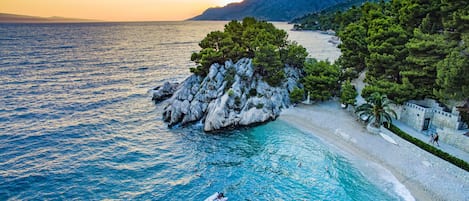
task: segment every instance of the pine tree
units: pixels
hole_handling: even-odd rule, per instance
[[[402,82],[399,74],[400,70],[400,67],[405,65],[405,59],[407,55],[407,51],[405,47],[408,37],[404,29],[399,25],[395,23],[391,17],[386,16],[382,16],[371,21],[369,26],[367,39],[369,56],[366,59],[366,65],[368,69],[367,78],[372,77],[387,80],[398,83]]]
[[[306,92],[310,92],[311,99],[316,100],[323,101],[329,99],[338,88],[339,75],[340,73],[338,65],[332,64],[327,61],[317,61],[313,59],[305,64],[305,68],[304,68],[306,75],[303,79],[302,82],[304,86]]]
[[[361,24],[357,23],[352,23],[347,26],[343,31],[339,32],[339,36],[343,42],[339,46],[342,54],[338,60],[338,62],[342,69],[347,72],[352,72],[350,79],[358,77],[358,74],[364,70],[366,66],[365,62],[365,58],[368,54],[367,44],[365,40],[366,38],[366,31],[365,27]]]
[[[433,90],[438,87],[435,81],[437,76],[437,63],[446,57],[448,49],[453,46],[450,42],[446,41],[443,35],[439,34],[425,34],[419,28],[414,29],[413,38],[405,45],[410,54],[406,57],[407,65],[402,68],[401,75],[409,80],[410,83],[415,87],[414,94],[414,98],[421,99],[428,97],[433,97]]]
[[[442,100],[448,100],[452,99],[459,100],[466,100],[469,96],[469,49],[467,44],[469,44],[469,34],[466,33],[461,36],[464,40],[463,45],[457,48],[454,48],[450,54],[443,60],[437,64],[438,76],[436,81],[440,88],[439,90],[435,90],[435,94]]]
[[[353,105],[354,106],[356,102],[356,98],[358,94],[358,93],[355,88],[351,83],[349,80],[347,80],[341,85],[341,89],[340,102],[346,105],[346,106],[351,105]]]

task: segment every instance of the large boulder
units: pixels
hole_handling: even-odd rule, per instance
[[[152,95],[152,100],[156,103],[160,102],[172,96],[177,89],[179,85],[180,84],[176,82],[176,83],[165,82],[164,84],[155,88],[151,91]]]
[[[212,131],[240,126],[246,126],[276,119],[279,115],[282,109],[290,106],[289,94],[293,88],[297,86],[301,75],[301,70],[291,67],[285,66],[285,74],[287,78],[283,84],[279,87],[273,87],[264,82],[261,76],[255,75],[251,59],[242,59],[235,63],[228,61],[223,65],[217,64],[212,65],[207,76],[203,77],[196,75],[192,75],[183,82],[172,96],[166,103],[163,114],[163,119],[171,126],[179,124],[184,125],[193,122],[203,122],[205,131]]]

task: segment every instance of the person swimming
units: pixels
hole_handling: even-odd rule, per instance
[[[207,201],[227,201],[228,199],[229,198],[225,197],[224,193],[218,192],[216,192],[216,193],[204,200]]]
[[[219,193],[217,196],[217,199],[221,199],[225,197],[223,193]]]

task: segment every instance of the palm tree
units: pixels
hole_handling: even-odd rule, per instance
[[[372,125],[378,129],[384,122],[391,123],[392,121],[392,117],[396,118],[397,116],[394,110],[390,108],[391,101],[387,97],[386,95],[382,95],[377,92],[372,94],[367,102],[357,107],[356,112],[360,117],[367,117],[367,121],[368,120],[372,121]]]

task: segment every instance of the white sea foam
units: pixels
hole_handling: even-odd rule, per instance
[[[360,169],[364,170],[367,175],[370,175],[377,179],[376,181],[378,186],[382,186],[384,190],[385,189],[392,190],[395,194],[399,195],[403,200],[408,201],[415,201],[415,198],[413,196],[404,184],[399,181],[389,170],[382,166],[376,163],[369,161],[365,162],[367,163],[360,162],[362,163],[357,163],[357,165],[364,166]]]

